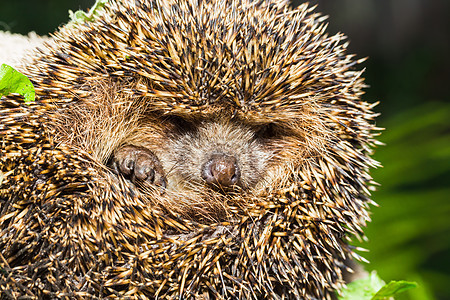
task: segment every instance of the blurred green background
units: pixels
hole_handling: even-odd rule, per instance
[[[382,101],[376,109],[381,114],[376,123],[386,129],[379,139],[387,145],[377,149],[375,156],[385,166],[373,172],[374,179],[382,185],[372,196],[380,206],[373,209],[372,221],[366,231],[370,242],[362,245],[371,251],[364,255],[372,262],[365,268],[377,270],[383,280],[414,280],[421,286],[396,298],[413,300],[426,299],[437,300],[450,299],[450,103],[449,98],[450,88],[450,0],[310,0],[311,4],[318,4],[318,10],[330,16],[329,33],[345,32],[351,41],[349,51],[370,59],[364,63],[366,80],[370,87],[366,93],[365,99],[370,102]],[[68,10],[87,9],[95,0],[0,0],[0,29],[20,33],[35,31],[39,34],[47,34],[68,20]]]

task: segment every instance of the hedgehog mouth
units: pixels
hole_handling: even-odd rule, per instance
[[[181,186],[172,182],[169,178],[165,187],[154,185],[144,181],[133,182],[122,177],[130,188],[153,209],[161,212],[166,215],[179,218],[178,217],[203,224],[213,224],[223,222],[235,221],[240,218],[235,215],[240,215],[246,208],[249,202],[248,197],[248,191],[237,185],[227,187],[223,187],[219,185],[212,185],[202,181],[197,182],[191,181],[185,183]],[[117,174],[113,175],[117,178]]]

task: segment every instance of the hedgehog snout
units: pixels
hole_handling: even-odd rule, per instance
[[[237,159],[233,156],[225,153],[213,153],[209,158],[205,164],[201,167],[202,178],[209,184],[214,185],[218,185],[222,187],[227,187],[235,185],[240,182],[240,170]]]

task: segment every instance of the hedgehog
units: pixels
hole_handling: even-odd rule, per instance
[[[325,18],[306,3],[292,10],[286,1],[218,0],[142,0],[110,0],[91,20],[70,23],[60,28],[46,45],[37,50],[26,60],[21,71],[29,77],[36,89],[36,100],[27,106],[16,93],[0,100],[0,289],[2,299],[210,299],[330,299],[345,286],[344,273],[350,272],[353,260],[363,260],[357,247],[350,245],[353,239],[365,239],[363,229],[370,218],[371,192],[375,185],[368,171],[380,164],[371,158],[379,130],[375,124],[374,105],[361,100],[365,86],[362,71],[354,68],[364,60],[347,53],[348,42],[343,34],[327,35]]]

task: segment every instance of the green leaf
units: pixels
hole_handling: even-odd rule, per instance
[[[31,82],[27,77],[8,65],[2,64],[0,67],[0,96],[6,96],[12,93],[18,93],[24,96],[26,104],[35,100],[35,90]]]
[[[88,13],[84,12],[85,11],[79,10],[74,12],[70,10],[69,11],[69,15],[72,22],[77,23],[82,23],[86,21],[92,21],[94,18],[105,5],[108,1],[109,0],[97,0],[96,2],[89,11]]]
[[[412,288],[416,288],[417,284],[413,282],[403,281],[391,281],[390,283],[386,285],[382,288],[375,294],[371,300],[381,300],[388,299],[388,298]]]
[[[371,272],[369,276],[365,278],[353,281],[347,285],[347,288],[342,291],[342,295],[337,296],[339,300],[386,300],[395,295],[402,292],[417,286],[417,284],[412,282],[402,281],[392,281],[386,285],[384,281],[378,276],[376,272]]]
[[[343,290],[342,295],[337,297],[340,300],[371,300],[374,295],[385,285],[384,281],[378,276],[376,272],[371,272],[369,276],[352,282],[348,284],[346,289]]]

